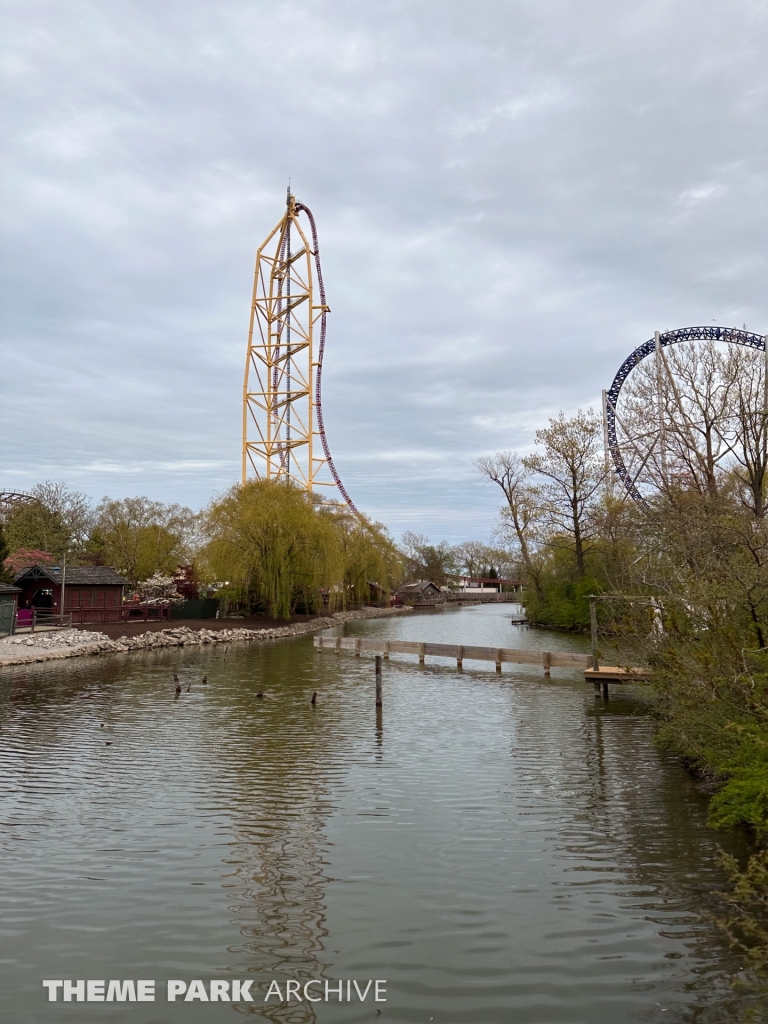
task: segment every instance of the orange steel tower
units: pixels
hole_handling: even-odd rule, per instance
[[[336,488],[346,504],[357,514],[333,464],[323,425],[321,381],[328,308],[325,295],[314,216],[306,206],[298,202],[288,189],[286,212],[257,251],[244,381],[243,414],[242,482],[252,478],[290,481],[311,493],[316,487]]]

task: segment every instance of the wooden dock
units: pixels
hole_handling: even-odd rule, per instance
[[[497,673],[501,673],[503,663],[540,665],[545,675],[550,675],[551,668],[568,668],[581,670],[586,681],[594,682],[596,693],[602,689],[603,695],[607,695],[607,683],[623,684],[646,681],[649,675],[643,669],[600,666],[594,667],[593,656],[576,653],[444,644],[374,638],[331,637],[315,636],[314,645],[317,650],[339,653],[345,651],[359,656],[364,653],[371,653],[388,658],[392,654],[408,654],[418,656],[420,666],[425,664],[426,656],[454,659],[458,668],[462,667],[464,661],[482,661],[494,663]]]

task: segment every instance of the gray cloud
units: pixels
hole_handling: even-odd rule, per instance
[[[238,476],[241,383],[254,251],[280,215],[287,177],[318,219],[331,314],[324,385],[327,428],[335,460],[355,501],[398,533],[406,527],[453,540],[489,535],[499,502],[471,468],[477,455],[503,447],[530,447],[535,430],[557,411],[596,403],[624,356],[656,329],[713,321],[766,331],[766,8],[761,3],[641,2],[635,4],[492,2],[273,3],[11,2],[0,15],[0,58],[6,143],[2,159],[2,401],[0,405],[0,483],[23,485],[47,475],[95,495],[143,493],[199,505]]]

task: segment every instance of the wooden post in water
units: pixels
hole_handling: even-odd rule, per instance
[[[390,653],[390,641],[386,640],[384,643],[384,657],[389,661]]]
[[[355,641],[355,645],[354,650],[355,656],[360,656],[361,648],[361,642],[359,637]]]
[[[458,645],[457,648],[456,660],[457,662],[457,669],[463,669],[463,655],[464,649],[463,645]]]
[[[546,651],[542,653],[543,667],[544,673],[547,677],[551,675],[551,652]]]
[[[498,648],[495,653],[495,668],[497,673],[502,673],[502,649]]]
[[[341,638],[342,637],[338,636],[335,639],[335,652],[336,654],[340,653],[341,647]]]
[[[598,671],[599,667],[598,656],[598,632],[596,608],[596,597],[592,595],[590,598],[590,615],[591,637],[591,644],[592,666],[593,670]]]
[[[383,704],[382,697],[382,658],[380,655],[376,655],[375,660],[375,674],[376,696],[376,707],[381,708]]]
[[[419,661],[419,665],[424,667],[425,663],[425,643],[419,643],[418,653]]]

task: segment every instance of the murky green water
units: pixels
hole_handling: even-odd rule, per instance
[[[705,826],[706,802],[679,766],[652,746],[652,725],[638,699],[625,690],[605,706],[575,673],[555,672],[548,683],[537,668],[506,666],[501,677],[477,665],[419,667],[405,659],[385,663],[383,715],[375,714],[372,659],[313,652],[311,637],[264,647],[203,648],[73,662],[0,674],[0,996],[4,1021],[25,1024],[60,1021],[151,1023],[232,1021],[236,1012],[284,1022],[431,1021],[458,1024],[618,1024],[638,1021],[732,1022],[741,1009],[728,984],[739,965],[700,914],[710,908],[709,892],[725,884],[712,859],[720,838]],[[504,605],[349,624],[348,633],[479,644],[583,650],[584,641],[511,627]],[[386,1001],[263,1004],[270,982],[287,980],[386,979]],[[47,1003],[41,979],[156,979],[155,1003]],[[254,979],[252,1004],[165,1002],[166,979]],[[175,669],[193,688],[174,701],[172,675]]]

